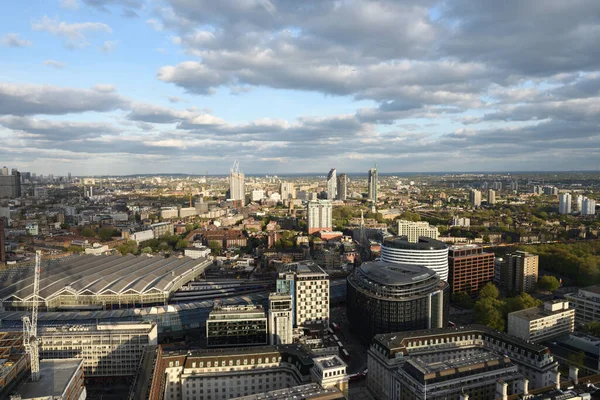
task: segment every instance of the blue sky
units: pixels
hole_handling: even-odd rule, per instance
[[[376,161],[383,172],[595,169],[600,152],[598,122],[600,78],[597,51],[599,4],[585,0],[569,7],[559,2],[500,3],[486,0],[473,5],[468,0],[344,0],[340,1],[240,0],[48,0],[6,3],[0,17],[0,140],[7,144],[0,151],[1,164],[31,172],[75,175],[187,172],[226,173],[236,158],[247,173],[276,173],[325,172],[334,166],[341,172],[364,172]]]

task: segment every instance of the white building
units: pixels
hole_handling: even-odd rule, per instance
[[[594,321],[600,321],[600,284],[579,289],[577,293],[571,293],[564,296],[568,300],[571,307],[575,309],[575,319],[578,324],[585,324]]]
[[[296,194],[294,186],[294,183],[290,182],[281,182],[280,187],[280,192],[282,201],[283,200],[292,199],[296,198]]]
[[[95,243],[90,247],[85,248],[84,253],[86,254],[99,256],[105,254],[109,252],[109,247],[106,245],[102,245],[99,243]]]
[[[308,202],[307,209],[307,220],[308,233],[311,234],[322,231],[332,231],[332,200],[318,200]]]
[[[488,205],[492,205],[496,204],[496,195],[495,190],[489,188],[487,196],[487,201]]]
[[[469,200],[472,206],[475,207],[480,207],[481,205],[481,193],[480,191],[475,189],[471,189],[469,193]]]
[[[347,364],[337,355],[332,355],[330,356],[326,356],[314,358],[313,357],[314,365],[311,370],[311,374],[314,381],[324,388],[337,388],[348,397],[348,385],[349,377],[347,374]]]
[[[575,211],[580,212],[582,211],[582,208],[584,196],[580,194],[578,194],[575,198]]]
[[[197,211],[195,207],[183,207],[179,209],[179,216],[180,218],[184,218],[197,215]]]
[[[38,223],[36,222],[30,222],[25,225],[25,229],[28,235],[30,235],[35,236],[39,234],[39,230]]]
[[[264,190],[253,190],[251,195],[253,203],[261,200],[265,198],[265,195]]]
[[[584,197],[582,201],[581,214],[584,215],[595,215],[596,211],[596,202],[595,200]]]
[[[204,258],[205,258],[209,257],[211,253],[211,249],[207,247],[203,246],[199,247],[186,248],[184,251],[184,255],[193,259]]]
[[[245,197],[245,176],[239,169],[239,165],[236,160],[233,167],[230,171],[230,199],[238,201],[244,201]]]
[[[397,226],[398,228],[398,236],[406,236],[409,242],[413,243],[417,243],[420,237],[426,237],[434,239],[437,239],[439,234],[437,227],[430,226],[428,222],[424,222],[422,221],[416,222],[404,220],[398,220]]]
[[[470,227],[470,218],[465,217],[459,218],[458,216],[454,216],[452,220],[452,226],[465,227]]]
[[[381,248],[381,259],[387,262],[405,264],[418,265],[430,268],[438,274],[441,280],[447,281],[449,270],[448,256],[449,250],[447,245],[435,239],[422,237],[415,243],[409,241],[401,237],[389,237],[384,239]]]
[[[133,233],[130,236],[130,240],[136,241],[138,245],[142,242],[149,240],[154,239],[154,232],[151,228],[150,230],[146,230]]]
[[[169,207],[167,208],[162,208],[160,212],[160,217],[163,219],[171,219],[178,218],[179,216],[179,212],[177,208],[175,207]]]
[[[269,298],[268,323],[269,335],[269,344],[273,345],[284,344],[291,344],[293,336],[293,309],[292,304],[293,302],[291,294],[283,293],[270,293]]]
[[[530,308],[514,312],[508,314],[508,334],[527,340],[534,342],[542,342],[546,340],[573,332],[575,319],[575,310],[569,307],[569,301],[555,300],[545,302],[543,306]]]
[[[336,199],[337,189],[337,176],[336,169],[332,168],[328,174],[327,179],[327,199],[330,200],[334,200]]]
[[[174,227],[173,223],[169,222],[160,222],[162,223],[158,223],[150,225],[150,227],[152,230],[154,234],[154,238],[158,238],[162,237],[166,235],[173,235],[174,231]]]
[[[564,193],[559,196],[559,213],[562,214],[569,214],[571,211],[571,197],[572,197],[570,193]]]
[[[277,281],[277,292],[290,294],[293,300],[294,326],[301,326],[313,324],[322,324],[326,327],[329,323],[330,300],[329,297],[329,275],[320,267],[316,263],[310,262],[292,263],[284,265],[279,273],[279,277]]]
[[[83,359],[83,366],[86,377],[133,376],[138,372],[143,353],[149,345],[156,345],[158,340],[157,325],[153,323],[141,323],[134,322],[121,324],[73,325],[69,325],[54,327],[39,327],[40,345],[40,358],[44,359],[73,358]]]

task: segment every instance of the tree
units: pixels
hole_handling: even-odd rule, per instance
[[[507,314],[513,312],[518,311],[529,308],[537,307],[544,303],[539,300],[534,298],[527,293],[523,292],[517,296],[505,299],[505,313]]]
[[[482,289],[480,289],[479,294],[480,299],[488,299],[486,298],[497,299],[499,296],[499,292],[497,288],[493,283],[489,282],[485,285],[484,285]]]
[[[453,302],[458,306],[464,308],[473,308],[474,304],[474,303],[471,297],[467,292],[463,291],[458,291],[452,295]]]
[[[177,250],[181,250],[189,246],[187,241],[183,239],[179,239],[176,244],[175,247]]]
[[[568,354],[568,360],[571,365],[582,367],[584,366],[585,354],[583,351],[580,351],[576,353],[572,353]]]
[[[118,231],[112,228],[108,227],[104,227],[99,229],[98,234],[101,240],[109,240],[114,236],[118,235]]]
[[[134,254],[137,253],[138,247],[137,248],[137,243],[138,242],[129,240],[123,243],[117,247],[117,250],[123,255],[125,255],[130,253]]]
[[[81,231],[81,235],[85,237],[94,237],[96,236],[94,231],[91,228],[87,227]]]
[[[592,321],[585,325],[583,329],[585,332],[590,334],[594,336],[600,337],[600,322],[594,321]]]
[[[539,290],[546,291],[554,292],[555,291],[559,288],[560,284],[557,278],[553,276],[549,275],[545,275],[541,277],[540,278],[537,283],[537,287]]]
[[[503,302],[488,296],[487,298],[482,298],[477,301],[474,306],[476,322],[482,324],[499,331],[503,331],[505,326],[505,322],[502,311],[503,306]]]

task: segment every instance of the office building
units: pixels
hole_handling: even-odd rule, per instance
[[[252,201],[255,202],[259,201],[265,198],[265,195],[264,190],[253,190],[251,196]]]
[[[595,215],[596,211],[596,202],[595,200],[584,197],[582,201],[581,214],[582,215]]]
[[[496,203],[496,194],[494,189],[489,189],[487,195],[487,204],[490,205],[495,205]]]
[[[166,207],[161,209],[160,213],[160,217],[163,219],[175,219],[179,217],[179,212],[177,208],[178,207]]]
[[[296,198],[296,194],[295,190],[294,183],[290,182],[281,182],[280,187],[280,192],[282,201],[283,200],[291,199],[295,199]]]
[[[560,336],[567,335],[574,331],[575,317],[575,309],[569,307],[569,302],[562,300],[555,300],[551,301],[546,301],[543,306],[530,308],[514,312],[508,314],[508,334],[529,341],[537,343],[545,341]]]
[[[544,186],[542,189],[543,194],[545,195],[558,196],[558,188],[553,186]]]
[[[86,377],[134,376],[138,371],[143,354],[148,346],[157,345],[158,332],[156,324],[133,322],[120,324],[68,325],[49,327],[41,327],[38,333],[40,337],[39,351],[41,359],[79,358],[83,360],[83,367]]]
[[[84,383],[83,361],[79,359],[62,359],[58,360],[50,359],[40,360],[40,379],[35,382],[29,380],[19,386],[17,390],[20,400],[38,400],[42,399],[63,400],[83,400],[87,398],[87,392]]]
[[[167,351],[159,347],[149,396],[149,400],[186,400],[190,399],[209,400],[224,400],[298,386],[311,383],[311,371],[315,363],[307,352],[297,345],[281,345],[279,346],[264,346],[248,348],[213,349],[174,351]]]
[[[469,193],[469,201],[473,207],[480,207],[481,205],[481,193],[480,191],[475,189],[471,189]]]
[[[151,224],[150,227],[153,232],[154,236],[154,238],[160,238],[166,235],[173,235],[174,231],[174,226],[172,222],[161,222],[159,223]]]
[[[328,200],[332,200],[336,199],[337,187],[337,177],[336,170],[337,169],[333,168],[329,171],[327,178],[327,198]]]
[[[494,271],[495,257],[494,253],[486,253],[480,245],[460,245],[449,247],[449,282],[452,293],[465,292],[473,297],[477,296],[478,292],[487,282],[491,282],[494,277]]]
[[[229,400],[346,400],[347,398],[338,388],[328,388],[326,389],[316,383],[307,384],[274,390],[257,394],[233,398]]]
[[[336,199],[339,200],[345,201],[347,198],[347,175],[345,174],[339,174],[337,178],[337,195]]]
[[[367,353],[367,366],[369,371],[366,384],[377,399],[399,399],[398,392],[402,388],[409,379],[400,375],[399,371],[409,359],[417,362],[404,371],[412,374],[413,378],[421,377],[430,380],[438,395],[434,396],[427,395],[428,399],[443,399],[444,393],[450,398],[458,398],[456,390],[461,388],[456,378],[462,378],[466,387],[478,390],[483,390],[491,376],[484,373],[486,369],[493,372],[494,368],[503,375],[507,370],[498,366],[503,365],[513,371],[510,367],[509,361],[516,365],[518,373],[526,379],[530,388],[541,388],[547,386],[555,381],[558,364],[546,346],[529,342],[481,325],[431,329],[417,331],[388,333],[375,336]],[[444,369],[445,373],[438,372],[422,375],[428,368],[434,368],[436,364]],[[472,399],[495,399],[496,397],[474,395]],[[418,372],[412,367],[419,367],[418,359],[426,362]],[[452,368],[453,361],[457,364]],[[478,388],[479,383],[484,387]]]
[[[230,194],[229,199],[236,201],[244,201],[245,197],[245,175],[241,172],[239,168],[239,164],[236,159],[233,166],[230,171],[230,188],[229,192]]]
[[[519,187],[518,181],[512,181],[510,184],[510,190],[513,191],[518,191]]]
[[[502,191],[502,186],[503,188],[502,182],[498,181],[495,181],[492,186],[492,188],[493,190]]]
[[[580,212],[582,211],[583,201],[584,196],[580,194],[575,197],[575,204],[574,202],[575,207],[575,211]]]
[[[424,237],[420,237],[416,243],[411,242],[403,237],[389,237],[384,239],[381,248],[381,259],[387,262],[417,265],[427,267],[437,273],[441,280],[448,281],[448,246],[442,242],[431,238]]]
[[[269,344],[273,345],[286,344],[291,344],[293,336],[293,309],[292,304],[293,302],[291,294],[285,293],[270,293],[269,298],[268,323],[269,333]]]
[[[6,263],[6,248],[5,239],[6,241],[5,232],[5,228],[6,220],[4,217],[0,217],[0,264]]]
[[[377,201],[378,195],[378,172],[376,167],[369,169],[368,180],[368,199],[374,203],[378,202]]]
[[[7,173],[0,175],[0,198],[16,198],[21,197],[21,176],[17,170],[13,170],[9,175],[7,168],[5,172],[4,170],[5,166],[2,171]]]
[[[404,220],[397,220],[398,237],[406,236],[408,241],[411,243],[417,243],[420,237],[424,237],[433,239],[437,239],[439,234],[437,227],[430,226],[428,222],[416,222]]]
[[[267,317],[262,306],[252,305],[246,305],[224,306],[216,301],[206,323],[206,338],[208,347],[232,347],[262,345],[268,344],[267,331]]]
[[[448,320],[449,304],[449,286],[432,270],[422,266],[405,264],[392,263],[384,261],[365,262],[347,277],[347,316],[353,330],[365,340],[371,340],[375,334],[422,329],[437,328],[446,326]]]
[[[505,259],[506,261],[505,265],[501,271],[501,281],[508,291],[517,293],[534,291],[538,278],[538,267],[539,259],[538,255],[528,253],[521,251],[517,251],[513,253],[507,254]]]
[[[329,276],[323,269],[312,261],[301,262],[286,264],[280,268],[276,285],[278,293],[290,294],[292,298],[292,309],[294,317],[294,326],[322,325],[326,327],[329,323],[330,300],[329,295]]]
[[[322,231],[333,231],[332,222],[332,200],[317,200],[315,201],[309,201],[307,205],[307,221],[308,235]]]
[[[327,355],[329,356],[324,356],[313,358],[314,365],[311,370],[311,374],[314,382],[324,389],[337,388],[348,398],[348,387],[349,377],[347,374],[347,364],[337,355]]]
[[[523,379],[516,366],[510,358],[497,352],[479,348],[441,350],[437,352],[408,358],[393,376],[394,383],[392,399],[413,400],[436,400],[465,398],[482,399],[496,399],[497,382],[501,381],[507,385],[507,395],[516,392],[518,381]]]
[[[571,211],[571,197],[572,197],[570,193],[564,193],[559,196],[559,213],[562,214],[569,214]]]
[[[565,295],[565,297],[569,302],[570,306],[575,309],[575,320],[577,324],[586,324],[595,321],[600,321],[600,285],[594,285],[583,288],[579,288],[577,292]]]
[[[452,220],[451,226],[464,227],[470,227],[470,219],[471,218],[454,216]]]

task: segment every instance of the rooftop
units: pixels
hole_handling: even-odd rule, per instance
[[[52,359],[50,360],[40,360],[40,380],[36,382],[28,381],[18,389],[22,399],[61,397],[67,388],[77,371],[83,364],[83,359]]]
[[[236,398],[235,400],[297,400],[322,399],[343,399],[344,397],[342,393],[336,388],[330,388],[326,389],[315,383],[308,384],[287,388],[246,396]]]
[[[549,310],[543,306],[529,308],[518,311],[513,312],[508,315],[511,316],[523,319],[528,321],[532,321],[544,318],[549,316],[561,314],[569,311],[574,312],[574,309],[570,308],[566,310],[561,308],[561,309],[554,311]]]
[[[385,247],[397,248],[397,249],[420,250],[443,250],[449,248],[446,244],[438,240],[426,237],[419,237],[418,242],[414,243],[413,242],[409,242],[406,236],[399,236],[397,237],[392,237],[384,238],[383,243]]]
[[[347,365],[341,360],[339,356],[335,355],[332,356],[327,356],[315,358],[313,359],[315,363],[316,364],[320,366],[322,370],[325,370],[331,368],[337,368],[342,367]]]
[[[280,267],[279,273],[286,273],[307,274],[322,274],[327,275],[325,271],[321,267],[315,263],[311,261],[305,261],[301,262],[288,263]]]
[[[435,275],[435,271],[423,266],[406,264],[394,263],[383,261],[364,262],[359,268],[361,272],[369,279],[383,285],[389,286],[410,284],[426,280]]]
[[[596,284],[598,285],[594,285],[590,286],[580,289],[581,291],[585,291],[600,295],[600,284]]]

